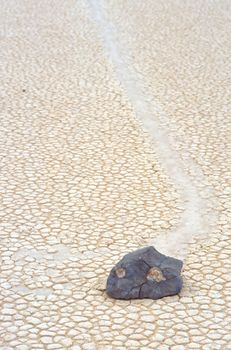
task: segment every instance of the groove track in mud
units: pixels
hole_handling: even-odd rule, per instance
[[[167,132],[166,125],[172,123],[165,113],[161,105],[152,94],[141,77],[139,77],[131,62],[128,51],[124,55],[124,48],[121,50],[119,35],[115,26],[107,17],[106,3],[102,0],[97,1],[91,0],[90,3],[91,14],[93,19],[97,24],[104,47],[109,60],[114,67],[117,76],[123,87],[139,121],[140,121],[145,131],[148,132],[154,146],[155,151],[163,168],[173,183],[183,202],[184,210],[180,221],[177,226],[167,233],[159,235],[148,244],[154,244],[156,248],[166,254],[174,255],[179,258],[184,258],[187,253],[187,246],[194,237],[209,235],[210,226],[213,225],[216,219],[215,210],[212,203],[213,194],[209,185],[203,188],[203,199],[199,188],[195,183],[200,184],[206,181],[200,168],[192,159],[187,157],[183,154],[179,154],[174,148],[174,137]],[[162,125],[164,120],[165,127]]]

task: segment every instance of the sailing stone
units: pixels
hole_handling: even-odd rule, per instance
[[[124,256],[112,269],[107,280],[106,292],[109,296],[116,299],[140,299],[144,298],[157,299],[167,296],[171,296],[179,293],[182,287],[182,282],[181,273],[183,262],[180,260],[161,254],[154,247],[150,246],[140,249],[139,249]]]

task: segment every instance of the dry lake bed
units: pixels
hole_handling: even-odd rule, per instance
[[[228,148],[230,141],[231,2],[227,0],[168,0],[164,1],[154,0],[10,0],[1,2],[0,19],[1,52],[0,189],[0,350],[189,350],[193,349],[214,350],[231,350],[231,271],[230,212],[230,155]],[[151,245],[162,253],[183,260],[183,288],[179,295],[156,300],[114,300],[105,293],[105,281],[111,269],[126,253]]]

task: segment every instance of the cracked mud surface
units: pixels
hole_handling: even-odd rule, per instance
[[[0,179],[1,198],[0,203],[1,236],[0,247],[0,348],[5,350],[58,349],[85,350],[136,349],[181,350],[185,349],[226,350],[231,349],[230,211],[229,162],[228,148],[229,134],[228,104],[230,100],[230,1],[134,1],[130,0],[88,1],[82,0],[52,1],[9,0],[1,3],[1,102],[0,149],[1,160]],[[179,296],[157,300],[119,301],[108,298],[104,290],[104,279],[115,264],[126,253],[151,243],[165,249],[172,248],[178,258],[181,253],[176,244],[185,250],[183,275],[184,287]],[[110,48],[107,40],[115,38]],[[190,239],[182,240],[184,232]]]

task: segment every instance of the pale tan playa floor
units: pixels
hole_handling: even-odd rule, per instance
[[[174,350],[191,349],[231,350],[231,306],[230,245],[228,225],[228,116],[230,56],[230,1],[121,1],[51,1],[9,0],[1,3],[1,63],[2,73],[1,96],[1,168],[0,172],[1,200],[0,206],[1,224],[1,276],[0,349],[8,350],[53,349],[142,349]],[[126,252],[154,242],[163,249],[184,257],[184,288],[179,296],[160,300],[116,301],[105,296],[103,280],[113,265]]]

